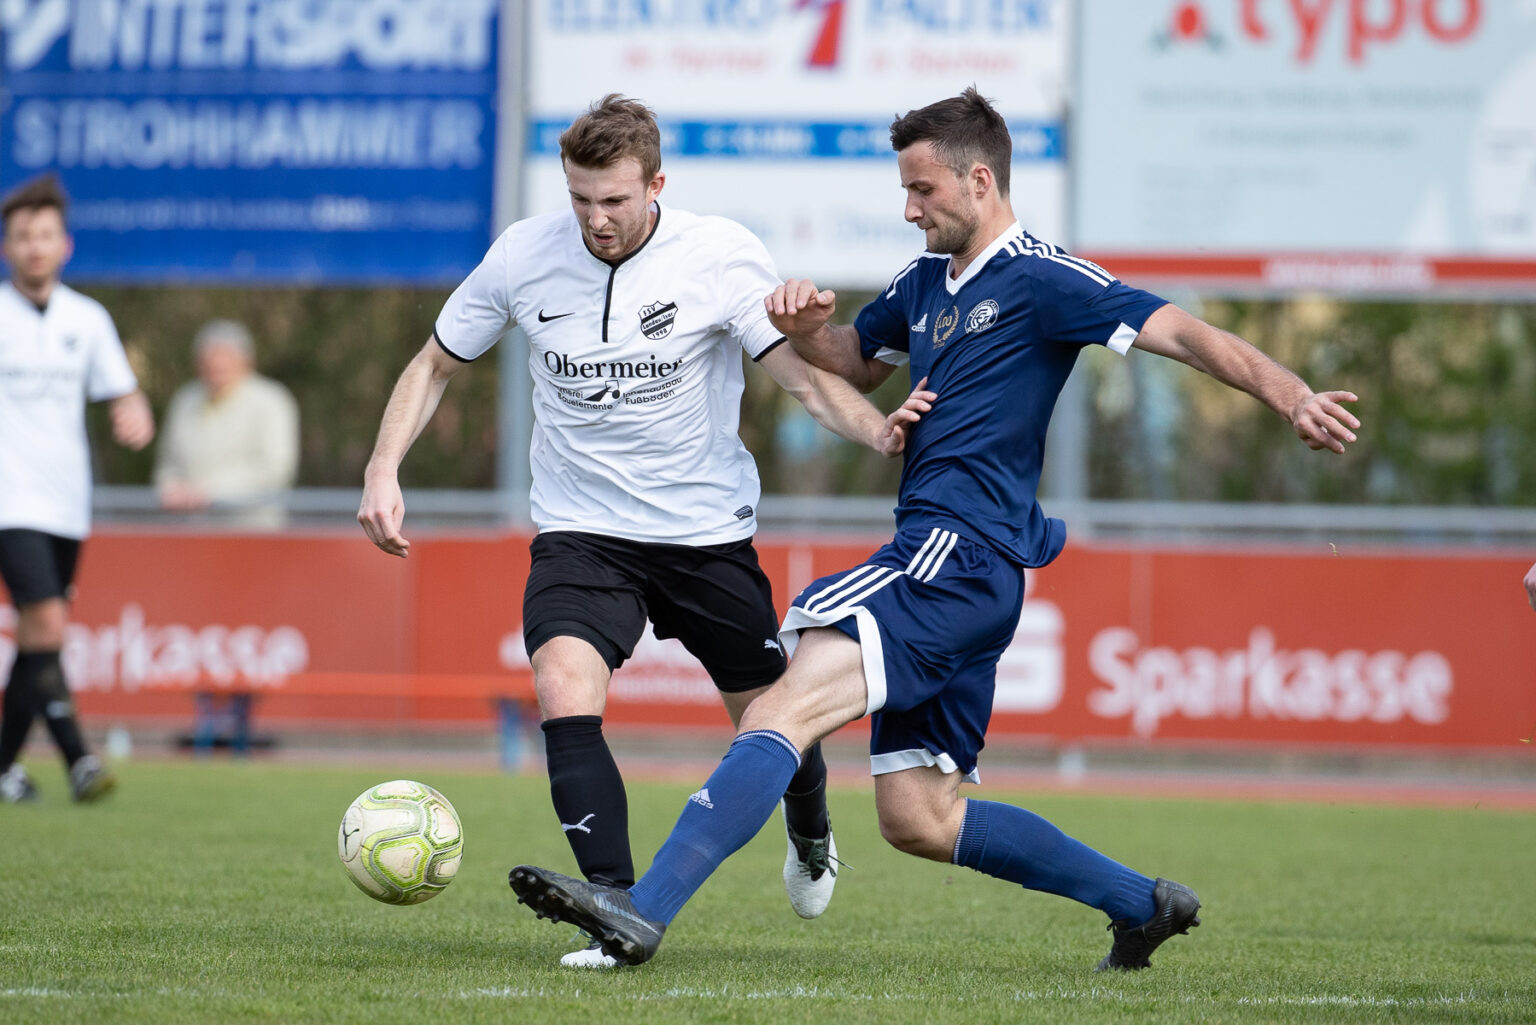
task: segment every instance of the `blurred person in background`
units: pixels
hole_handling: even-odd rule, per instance
[[[1536,610],[1536,564],[1533,564],[1524,577],[1524,583],[1529,602],[1534,610]]]
[[[535,420],[531,443],[533,540],[522,627],[541,710],[552,801],[582,874],[620,890],[634,881],[624,784],[601,728],[611,674],[631,656],[649,618],[657,637],[678,639],[708,670],[733,721],[786,668],[770,586],[753,546],[760,489],[755,463],[738,436],[745,352],[829,430],[892,456],[901,450],[907,405],[887,418],[846,382],[803,361],[768,320],[761,295],[782,283],[762,242],[736,222],[663,207],[660,136],[653,112],[637,101],[610,94],[577,119],[559,138],[572,208],[519,221],[508,228],[447,302],[430,337],[394,386],[368,468],[358,518],[371,541],[388,554],[407,556],[398,465],[433,413],[450,378],[518,324],[529,337]],[[779,790],[788,838],[783,879],[794,911],[806,919],[822,914],[835,884],[838,862],[825,800],[826,767],[818,746],[811,745]],[[592,945],[561,958],[567,967],[613,967],[617,962]]]
[[[254,343],[249,329],[238,321],[219,319],[203,324],[193,343],[197,378],[176,390],[166,413],[156,459],[154,483],[161,506],[166,510],[191,514],[207,522],[249,529],[278,529],[286,523],[286,495],[295,482],[300,452],[298,404],[285,386],[255,372]]]
[[[1258,399],[1283,418],[1308,447],[1344,453],[1360,423],[1341,403],[1357,400],[1348,391],[1319,392],[1249,344],[1025,232],[1013,214],[1008,188],[1012,143],[1005,121],[975,87],[896,119],[889,133],[906,199],[904,218],[924,232],[927,248],[863,308],[852,325],[832,325],[835,295],[793,278],[764,298],[771,321],[805,359],[870,391],[903,365],[931,396],[905,447],[894,539],[860,566],[813,581],[794,599],[779,636],[792,657],[787,673],[750,706],[722,763],[690,800],[647,872],[627,891],[616,891],[526,864],[511,870],[510,886],[537,914],[584,928],[614,957],[634,965],[653,957],[674,917],[721,863],[757,833],[805,748],[857,718],[870,717],[870,761],[880,833],[892,846],[913,856],[969,868],[1025,889],[1060,895],[1106,913],[1113,943],[1096,970],[1140,971],[1161,943],[1199,924],[1200,898],[1186,885],[1144,874],[1090,847],[1022,806],[961,796],[961,782],[979,782],[978,761],[991,715],[998,660],[1015,636],[1025,595],[1025,570],[1050,564],[1065,545],[1065,524],[1044,514],[1036,498],[1047,429],[1059,394],[1084,347],[1138,348],[1180,361]],[[1168,835],[1196,842],[1184,824],[1169,822]]]
[[[10,279],[0,286],[0,576],[16,609],[15,654],[0,710],[0,801],[19,802],[35,799],[38,790],[18,758],[36,716],[41,715],[67,767],[72,796],[77,801],[95,801],[115,788],[114,776],[86,746],[60,659],[80,552],[90,527],[91,477],[85,403],[107,401],[114,440],[137,451],[154,439],[154,420],[109,314],[99,303],[60,283],[60,273],[73,251],[66,223],[67,196],[52,175],[28,181],[0,200],[4,258]]]

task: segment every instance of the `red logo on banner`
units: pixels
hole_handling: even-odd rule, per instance
[[[1202,44],[1214,49],[1222,46],[1222,40],[1210,27],[1201,4],[1192,0],[1185,0],[1176,5],[1171,14],[1168,27],[1154,37],[1153,43],[1159,48],[1192,43]]]
[[[795,10],[818,10],[822,12],[822,22],[806,58],[806,66],[814,68],[832,68],[837,65],[845,0],[797,0]]]

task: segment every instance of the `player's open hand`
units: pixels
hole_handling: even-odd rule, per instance
[[[791,278],[765,298],[765,308],[774,327],[789,338],[808,338],[825,325],[835,310],[836,293],[830,290],[818,290],[812,281]]]
[[[1340,403],[1359,401],[1354,393],[1343,391],[1329,391],[1310,394],[1300,402],[1292,412],[1291,421],[1298,436],[1313,450],[1327,449],[1340,454],[1345,453],[1345,444],[1357,441],[1355,432],[1360,428],[1360,421]]]
[[[887,457],[895,457],[904,451],[911,430],[920,420],[922,415],[930,411],[937,397],[936,393],[926,389],[927,381],[926,376],[915,387],[901,406],[887,417],[876,449]]]
[[[404,514],[403,495],[396,479],[391,477],[367,478],[357,518],[369,540],[385,553],[406,558],[411,543],[400,533]]]

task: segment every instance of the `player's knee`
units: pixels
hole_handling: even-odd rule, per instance
[[[48,599],[43,601],[23,605],[18,613],[15,636],[18,648],[25,651],[48,651],[62,648],[68,620],[68,605],[63,599]]]
[[[949,862],[953,845],[952,838],[946,840],[944,824],[939,818],[924,813],[923,809],[908,808],[900,809],[881,808],[879,816],[879,826],[882,838],[899,851],[930,860]]]

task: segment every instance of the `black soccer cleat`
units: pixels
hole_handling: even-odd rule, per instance
[[[638,965],[652,958],[660,946],[666,927],[664,923],[647,919],[637,913],[627,890],[592,883],[538,867],[524,865],[514,868],[509,875],[509,883],[520,903],[528,905],[538,917],[571,924],[586,932],[598,942],[603,952],[625,965]]]
[[[1173,881],[1157,878],[1154,892],[1155,914],[1145,922],[1132,926],[1128,920],[1113,921],[1108,927],[1114,934],[1111,950],[1096,967],[1097,972],[1113,970],[1134,971],[1150,967],[1150,955],[1162,943],[1177,934],[1186,934],[1190,928],[1201,925],[1197,913],[1201,905],[1197,894],[1189,888]]]

